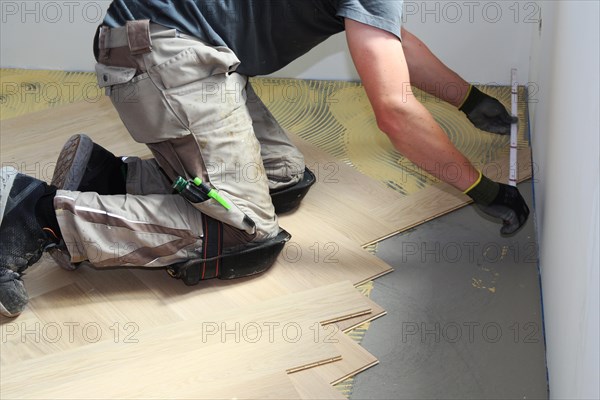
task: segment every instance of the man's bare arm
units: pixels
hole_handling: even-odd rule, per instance
[[[402,45],[399,39],[390,33],[358,22],[350,19],[346,19],[346,35],[351,55],[374,111],[379,128],[387,135],[397,150],[417,165],[444,181],[463,191],[469,188],[479,178],[479,173],[464,155],[459,152],[423,105],[414,96],[411,89],[409,72]],[[442,171],[458,171],[457,175],[447,176]]]
[[[453,105],[458,108],[463,102],[469,91],[470,84],[444,64],[440,59],[436,57],[426,45],[417,37],[402,27],[402,44],[411,78],[412,85]]]
[[[516,117],[512,117],[501,103],[496,99],[480,91],[468,83],[436,57],[420,39],[403,28],[401,33],[402,37],[402,44],[411,78],[412,85],[449,103],[463,111],[474,126],[482,130],[493,133],[506,135],[510,133],[510,127],[513,122],[517,122]]]

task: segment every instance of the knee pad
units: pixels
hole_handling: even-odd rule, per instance
[[[277,214],[281,214],[295,210],[308,192],[311,186],[315,183],[316,179],[315,175],[306,167],[302,179],[297,183],[289,187],[277,190],[271,191],[271,198]]]
[[[291,235],[282,228],[275,237],[262,242],[251,242],[241,245],[228,248],[219,253],[219,242],[222,243],[222,237],[217,236],[220,222],[215,221],[205,234],[204,253],[206,257],[176,264],[167,268],[167,272],[173,277],[181,280],[188,286],[197,285],[199,281],[214,278],[226,280],[259,274],[269,269],[275,262],[286,242],[290,241]]]

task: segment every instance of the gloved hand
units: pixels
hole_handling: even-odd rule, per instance
[[[530,211],[523,198],[517,188],[492,181],[486,177],[480,174],[480,179],[470,188],[465,193],[471,197],[483,212],[493,217],[502,219],[503,226],[501,229],[501,234],[508,235],[517,231],[526,221],[529,215]]]
[[[510,128],[511,124],[518,121],[518,118],[510,115],[502,104],[496,99],[482,92],[472,85],[470,91],[465,100],[459,109],[464,112],[473,125],[479,129],[493,133],[505,135],[510,134]]]

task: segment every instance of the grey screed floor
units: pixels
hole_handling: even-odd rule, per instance
[[[472,205],[380,242],[376,255],[395,268],[394,272],[376,280],[370,297],[388,311],[388,315],[373,322],[361,344],[380,360],[380,364],[358,375],[350,399],[547,399],[547,389],[544,341],[531,179],[518,186],[532,211],[527,224],[514,237],[500,237],[498,224],[486,218]]]

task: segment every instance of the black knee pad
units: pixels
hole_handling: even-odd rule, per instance
[[[316,179],[315,175],[306,167],[303,176],[303,177],[297,184],[280,190],[271,191],[271,198],[277,214],[281,214],[295,210],[308,192],[311,186],[315,183]]]
[[[214,255],[215,244],[219,240],[212,235],[214,241],[204,245],[210,256],[206,258],[191,260],[168,267],[167,272],[173,277],[181,280],[188,286],[197,285],[199,281],[214,278],[227,280],[255,275],[266,271],[273,265],[284,246],[290,240],[291,236],[287,231],[281,230],[276,236],[263,242],[256,243],[252,242],[226,249],[219,255]],[[211,228],[209,228],[209,236]]]

